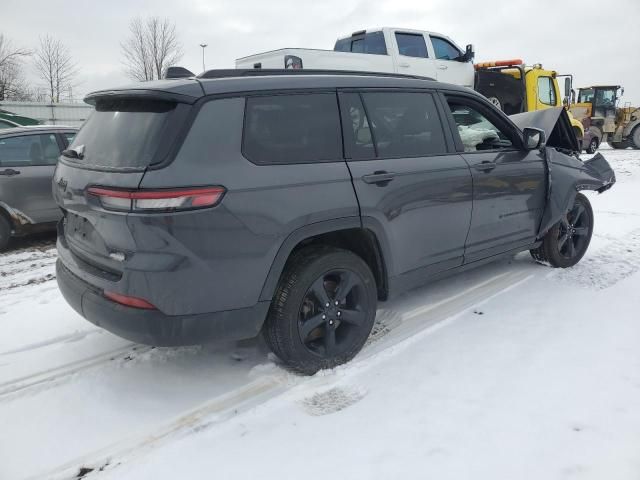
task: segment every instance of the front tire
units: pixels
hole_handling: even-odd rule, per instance
[[[9,243],[11,236],[11,226],[7,220],[0,214],[0,252],[5,250]]]
[[[565,268],[570,267],[578,263],[587,251],[592,236],[594,221],[592,208],[587,197],[578,192],[573,205],[560,221],[551,228],[544,237],[541,245],[536,249],[529,251],[536,261],[550,264],[553,268]]]
[[[592,138],[586,150],[586,152],[589,154],[595,154],[598,148],[598,142],[597,138]]]
[[[324,246],[304,248],[295,253],[288,262],[273,300],[263,331],[266,343],[278,358],[290,369],[305,374],[313,374],[322,369],[332,368],[349,361],[362,349],[372,329],[376,315],[377,291],[374,276],[365,262],[358,256],[347,250]]]

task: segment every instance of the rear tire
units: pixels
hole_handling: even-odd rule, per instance
[[[267,344],[276,356],[290,369],[305,374],[313,374],[322,369],[332,368],[349,361],[362,349],[372,329],[376,315],[377,291],[374,276],[366,263],[358,256],[349,251],[337,248],[321,246],[304,248],[295,253],[288,261],[273,299],[263,330],[263,335]]]
[[[607,143],[614,149],[625,149],[632,145],[630,143],[628,140],[626,140],[622,142],[613,142],[611,141]]]
[[[631,147],[632,145],[634,149],[640,149],[640,125],[639,125],[635,127],[631,133],[630,137]]]
[[[497,108],[502,111],[504,111],[504,106],[503,108],[504,103],[502,99],[497,95],[496,96],[495,94],[488,97],[487,96],[487,100]]]
[[[537,262],[546,263],[555,268],[566,268],[577,264],[587,251],[593,231],[594,220],[592,208],[587,197],[578,192],[573,205],[560,221],[551,228],[544,237],[541,245],[537,248],[529,251]]]
[[[4,251],[8,245],[11,237],[11,226],[7,220],[0,214],[0,251]]]

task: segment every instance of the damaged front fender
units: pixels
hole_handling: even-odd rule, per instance
[[[547,171],[547,201],[538,232],[539,239],[567,213],[574,203],[577,192],[583,190],[594,190],[601,193],[610,188],[616,182],[615,173],[605,158],[599,153],[589,160],[584,162],[579,159],[580,147],[571,127],[570,120],[564,108],[552,108],[539,111],[528,112],[510,116],[511,120],[521,129],[531,127],[545,130],[547,141],[544,149]]]
[[[564,154],[550,147],[546,147],[546,151],[548,170],[548,195],[546,207],[543,215],[539,230],[538,238],[540,238],[567,213],[574,203],[577,192],[584,190],[594,190],[601,193],[612,187],[616,180],[614,171],[604,157],[599,153],[589,160],[584,162],[575,157]]]

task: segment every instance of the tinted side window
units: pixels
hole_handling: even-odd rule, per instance
[[[345,153],[347,158],[359,160],[366,159],[371,159],[376,157],[370,126],[359,93],[344,93],[340,95],[340,102],[344,135]]]
[[[2,121],[4,120],[0,120],[0,129],[11,128],[13,128],[17,125],[12,124],[8,122]]]
[[[360,36],[337,40],[333,50],[337,51],[383,55],[387,55],[387,51],[383,31],[377,31],[375,32],[371,32]]]
[[[430,37],[434,48],[436,58],[444,60],[457,60],[462,56],[462,52],[456,47],[448,41],[439,37]]]
[[[448,103],[455,122],[458,128],[458,132],[463,143],[465,152],[470,152],[501,149],[510,149],[513,145],[509,135],[495,125],[483,114],[476,109],[466,104],[450,100]]]
[[[556,94],[554,86],[551,77],[539,77],[537,82],[538,92],[538,97],[539,101],[547,105],[556,105]]]
[[[342,160],[341,134],[336,95],[332,93],[321,93],[319,94],[302,94],[249,97],[246,102],[245,125],[243,144],[243,153],[252,162],[260,164],[304,163]]]
[[[404,157],[434,155],[446,153],[446,145],[441,124],[432,95],[428,93],[410,92],[377,92],[362,94],[373,132],[373,136],[376,146],[376,150],[379,157]]]
[[[29,135],[0,139],[0,167],[17,167],[47,165],[55,165],[60,154],[60,151],[54,134],[45,134],[41,135]]]
[[[401,55],[413,57],[427,58],[428,56],[426,44],[423,34],[418,34],[402,33],[396,32],[395,35],[398,46],[399,52]]]

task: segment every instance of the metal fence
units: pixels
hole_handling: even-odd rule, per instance
[[[36,102],[18,102],[0,101],[0,109],[8,111],[12,113],[25,116],[36,119],[42,124],[53,125],[63,125],[79,127],[86,120],[93,110],[92,106],[82,103],[60,103],[56,104]]]

